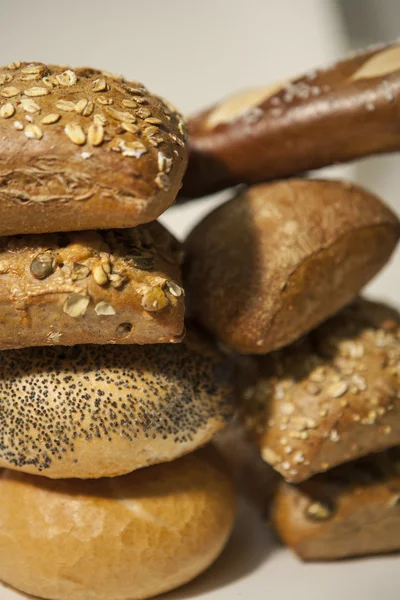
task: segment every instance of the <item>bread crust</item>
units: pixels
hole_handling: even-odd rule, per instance
[[[320,472],[325,471],[341,463],[400,444],[400,315],[390,307],[364,300],[359,300],[325,323],[297,344],[266,356],[255,359],[250,368],[247,360],[241,379],[239,394],[246,426],[256,440],[265,461],[269,463],[290,482],[301,482]]]
[[[398,151],[400,146],[398,120],[400,101],[398,90],[400,79],[400,44],[396,43],[366,49],[326,69],[317,69],[292,80],[241,93],[224,100],[190,119],[191,154],[182,192],[182,198],[190,198],[212,193],[239,183],[253,184],[273,179],[289,177],[306,171],[379,153]]]
[[[0,349],[53,345],[100,344],[143,344],[181,341],[184,335],[184,292],[181,286],[181,249],[174,237],[156,221],[133,229],[83,232],[0,238]]]
[[[398,551],[400,547],[400,514],[399,510],[400,496],[400,454],[397,448],[383,453],[369,456],[353,463],[349,463],[296,486],[282,482],[277,490],[272,513],[272,521],[283,542],[288,545],[304,560],[332,560]]]
[[[114,346],[80,346],[11,350],[0,353],[0,466],[55,478],[89,478],[114,477],[148,465],[175,459],[207,443],[215,433],[226,425],[233,413],[232,366],[208,341],[191,330],[183,343],[174,345]]]
[[[378,272],[390,257],[399,237],[400,230],[398,218],[375,196],[357,186],[338,181],[294,179],[255,186],[243,191],[207,216],[190,234],[185,243],[186,256],[184,266],[185,286],[189,296],[191,309],[198,320],[221,341],[241,353],[266,353],[291,343],[337,311],[354,298],[362,287]]]
[[[175,588],[194,578],[215,560],[226,543],[232,527],[235,511],[235,498],[232,484],[218,456],[208,449],[177,460],[170,464],[164,464],[137,471],[124,477],[85,482],[73,480],[57,481],[4,470],[0,476],[0,579],[26,593],[54,600],[142,600]]]
[[[163,100],[153,95],[141,84],[88,68],[75,69],[38,63],[16,63],[0,70],[0,235],[134,227],[155,219],[173,204],[180,187],[187,160],[186,125],[180,114]]]

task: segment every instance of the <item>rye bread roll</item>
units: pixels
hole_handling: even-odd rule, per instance
[[[119,478],[84,481],[72,480],[56,481],[6,470],[0,471],[0,579],[25,593],[54,600],[137,600],[152,597],[186,583],[208,567],[219,555],[232,529],[235,509],[235,498],[232,484],[217,454],[207,449],[169,463],[143,469]]]
[[[371,455],[358,461],[344,465],[316,477],[298,486],[282,482],[277,491],[272,512],[272,521],[282,541],[293,549],[299,557],[305,560],[330,560],[400,551],[400,452],[397,448],[377,455]]]
[[[151,93],[140,83],[127,81],[120,77],[89,68],[72,68],[35,63],[17,62],[0,69],[0,235],[25,234],[94,229],[126,228],[152,221],[173,204],[181,183],[187,160],[186,126],[180,114],[170,105]]]
[[[399,115],[400,111],[400,43],[368,48],[326,69],[314,69],[299,78],[235,94],[188,120],[191,143],[191,154],[181,196],[189,198],[204,195],[241,183],[252,184],[278,178],[283,178],[318,168],[352,160],[373,154],[398,151],[400,147]]]
[[[77,232],[0,238],[0,350],[30,346],[93,344],[144,344],[182,341],[184,333],[184,294],[181,284],[181,249],[174,237],[156,221],[133,229]]]
[[[321,326],[304,339],[289,347],[266,356],[247,359],[242,368],[239,389],[242,414],[247,429],[259,447],[262,457],[290,482],[301,482],[320,472],[325,471],[341,463],[400,444],[400,314],[387,306],[360,299]]]
[[[240,353],[266,353],[289,344],[312,329],[352,300],[363,286],[380,270],[390,257],[399,238],[400,228],[398,219],[380,199],[358,186],[336,181],[294,179],[251,187],[216,209],[197,225],[185,242],[186,257],[184,266],[185,284],[193,314],[218,339]]]
[[[90,478],[113,477],[156,463],[170,461],[203,445],[230,420],[233,410],[232,367],[225,357],[219,354],[208,341],[191,330],[183,343],[175,345],[47,347],[0,352],[0,466],[55,478]]]

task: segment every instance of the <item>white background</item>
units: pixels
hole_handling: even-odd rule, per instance
[[[121,73],[132,79],[142,80],[150,89],[165,96],[188,114],[217,100],[233,91],[299,74],[308,69],[335,61],[352,48],[398,36],[400,31],[400,0],[141,0],[62,0],[0,0],[0,62],[4,64],[15,60],[42,61],[76,66],[87,65]],[[400,597],[400,563],[397,557],[324,565],[303,565],[271,541],[270,535],[251,512],[245,509],[233,539],[224,555],[211,571],[188,587],[169,596],[174,599],[202,598],[209,600],[247,599],[296,600],[396,600]],[[323,175],[353,179],[381,194],[387,202],[400,210],[399,155],[388,157],[372,158],[356,165],[324,170]],[[203,200],[192,205],[171,210],[162,218],[178,235],[183,236],[198,218],[218,201]],[[399,305],[400,273],[400,252],[391,264],[369,287],[369,293],[376,297],[388,298]],[[14,598],[14,593],[0,588],[0,600]]]

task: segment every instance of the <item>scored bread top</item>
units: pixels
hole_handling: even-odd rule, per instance
[[[155,219],[173,203],[180,186],[187,160],[186,126],[181,116],[172,106],[150,92],[140,83],[127,81],[122,78],[90,68],[75,69],[38,63],[17,63],[0,68],[0,235],[135,226]]]

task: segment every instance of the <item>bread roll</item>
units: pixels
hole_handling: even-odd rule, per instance
[[[151,597],[175,588],[194,578],[212,563],[225,545],[233,524],[235,501],[232,485],[218,456],[211,452],[201,451],[173,462],[140,470],[120,478],[85,481],[69,480],[59,481],[3,470],[0,475],[0,579],[22,591],[39,597],[58,600],[137,600]]]
[[[301,482],[315,474],[347,461],[400,444],[400,314],[384,305],[359,300],[313,332],[305,339],[292,346],[264,357],[256,357],[255,373],[250,373],[246,363],[240,387],[241,405],[246,426],[259,446],[263,458],[290,482]]]
[[[143,344],[181,341],[184,334],[184,301],[180,269],[181,251],[178,242],[157,221],[134,229],[51,234],[0,238],[0,350],[27,346],[68,345],[91,343]]]
[[[398,126],[400,103],[400,43],[370,47],[326,69],[313,70],[303,76],[239,93],[224,100],[189,120],[189,129],[191,140],[191,152],[188,169],[184,179],[183,197],[195,197],[214,192],[239,183],[253,184],[273,179],[291,176],[314,169],[378,153],[398,151],[400,147],[400,135]]]
[[[230,365],[211,345],[191,331],[184,343],[176,345],[116,346],[81,346],[11,350],[0,353],[0,466],[55,478],[95,478],[120,475],[151,464],[172,460],[206,443],[231,418],[233,408]]]
[[[397,217],[375,196],[357,186],[335,181],[311,180],[291,180],[256,186],[245,190],[210,214],[192,231],[186,242],[185,277],[192,311],[198,320],[221,341],[241,353],[266,353],[289,344],[333,314],[354,298],[362,287],[379,271],[389,258],[399,238],[400,229]]]
[[[173,203],[180,187],[187,160],[186,133],[184,120],[173,107],[151,93],[141,84],[88,68],[71,69],[67,67],[18,62],[0,69],[0,235],[133,227],[154,220]]]
[[[304,560],[330,560],[390,552],[400,550],[400,453],[398,448],[388,452],[369,456],[356,462],[344,465],[297,486],[282,482],[276,495],[272,517],[276,529],[283,542],[287,544]]]

